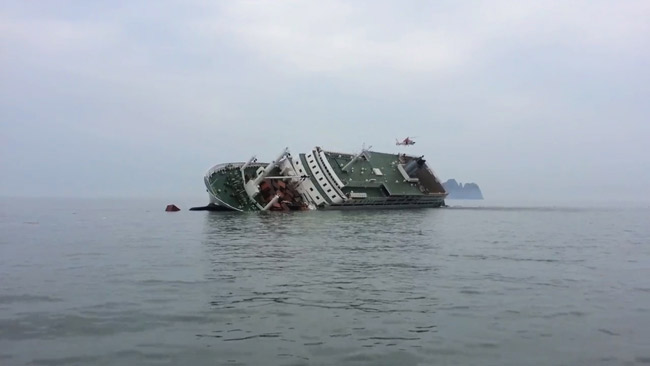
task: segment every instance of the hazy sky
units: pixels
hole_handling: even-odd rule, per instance
[[[650,1],[346,1],[60,1],[2,1],[0,5],[0,196],[160,196],[164,197],[204,195],[203,174],[210,166],[221,162],[246,160],[255,153],[262,160],[270,160],[287,145],[295,155],[317,145],[327,149],[354,152],[365,142],[377,150],[398,152],[394,139],[417,135],[417,145],[404,151],[424,155],[440,177],[480,183],[486,197],[626,199],[650,194]]]

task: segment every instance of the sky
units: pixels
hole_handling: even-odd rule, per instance
[[[633,200],[650,196],[650,1],[502,1],[165,1],[4,1],[0,4],[0,196],[69,197],[147,197],[204,196],[203,175],[208,168],[220,162],[244,161],[256,154],[261,161],[271,160],[286,146],[295,155],[316,146],[335,151],[356,152],[365,144],[378,151],[423,154],[439,178],[478,183],[487,198],[536,199]],[[395,139],[416,136],[414,147],[396,147]]]

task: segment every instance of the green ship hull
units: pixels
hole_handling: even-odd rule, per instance
[[[272,163],[258,163],[254,157],[248,161],[216,165],[206,173],[204,180],[210,199],[210,203],[226,210],[239,211],[281,211],[327,209],[352,209],[436,207],[444,206],[447,193],[439,180],[423,158],[404,154],[392,154],[363,150],[358,154],[332,152],[316,147],[312,151],[293,157],[286,148]]]

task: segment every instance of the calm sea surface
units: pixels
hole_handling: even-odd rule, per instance
[[[0,213],[0,365],[623,365],[650,364],[650,207],[568,208],[498,207],[275,214],[243,214],[192,212],[165,213],[161,201],[22,200],[4,199]]]

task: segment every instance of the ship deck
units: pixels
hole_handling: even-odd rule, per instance
[[[345,185],[342,189],[344,193],[365,193],[368,198],[392,196],[438,196],[447,194],[438,180],[431,176],[430,182],[423,182],[428,189],[423,191],[420,189],[421,185],[417,183],[406,183],[398,167],[401,157],[404,163],[415,158],[411,156],[401,156],[397,154],[380,153],[371,151],[366,154],[370,159],[360,158],[345,171],[341,170],[353,157],[352,155],[325,151],[325,155],[334,172]],[[420,180],[428,178],[423,176]]]
[[[257,209],[254,202],[248,198],[247,194],[245,193],[240,168],[244,162],[225,164],[221,167],[212,171],[206,179],[206,185],[210,194],[218,201],[219,205],[235,210],[253,211]],[[261,166],[265,166],[267,164],[252,164],[244,170],[250,176],[254,175],[256,170]]]

